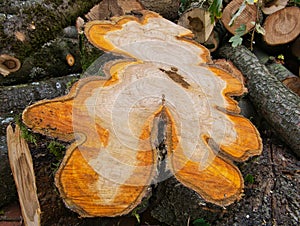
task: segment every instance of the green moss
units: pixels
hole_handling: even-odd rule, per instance
[[[76,83],[78,80],[78,78],[72,78],[72,80],[68,82],[67,82],[66,86],[66,90],[69,91],[75,82]]]
[[[66,149],[66,147],[60,143],[56,141],[51,141],[48,145],[47,147],[50,153],[51,153],[55,156],[58,161],[62,160],[64,156]]]
[[[200,218],[195,220],[191,223],[195,226],[210,226],[210,224],[206,222],[203,218]]]
[[[244,179],[245,181],[246,182],[250,184],[254,184],[255,180],[254,176],[251,174],[247,174]]]
[[[56,159],[51,165],[52,173],[55,174],[55,173],[58,169],[63,158],[65,154],[66,148],[65,146],[57,141],[52,140],[48,145],[47,148],[48,149],[50,153],[54,155]]]
[[[22,138],[24,138],[27,142],[32,143],[36,145],[37,145],[37,136],[29,131],[25,124],[22,122],[21,117],[22,116],[18,115],[15,117],[15,121],[16,123],[20,128]]]
[[[144,211],[148,206],[149,204],[149,200],[151,196],[143,198],[141,202],[136,208],[132,210],[131,215],[135,217],[138,223],[140,224],[140,215],[139,213]]]
[[[84,34],[80,34],[79,37],[79,44],[81,59],[81,64],[83,72],[86,71],[89,66],[98,58],[103,54],[103,51],[100,50],[92,46],[89,46],[88,40],[86,39]]]

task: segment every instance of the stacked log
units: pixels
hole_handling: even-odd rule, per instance
[[[73,82],[73,76],[63,76],[80,71],[103,52],[90,45],[84,37],[73,27],[69,27],[62,32],[63,27],[75,24],[76,17],[80,16],[86,20],[108,19],[113,15],[130,14],[138,18],[142,16],[138,11],[140,7],[158,11],[167,18],[174,20],[178,18],[179,0],[161,1],[134,1],[129,4],[127,0],[76,2],[62,1],[48,5],[47,1],[38,1],[42,3],[31,3],[24,8],[23,14],[18,13],[21,6],[8,7],[7,0],[0,6],[7,11],[7,15],[0,15],[1,27],[1,40],[0,61],[0,99],[3,103],[0,108],[1,118],[10,111],[18,112],[22,110],[30,103],[39,100],[64,95],[69,83]],[[298,179],[296,166],[297,158],[290,153],[288,148],[268,143],[271,136],[267,135],[263,155],[244,164],[240,164],[243,176],[251,172],[257,179],[253,186],[246,182],[246,196],[239,202],[231,205],[225,210],[200,198],[196,192],[190,190],[188,180],[182,185],[175,176],[147,191],[143,190],[142,194],[155,205],[150,206],[151,215],[162,222],[172,225],[182,225],[193,219],[205,217],[214,225],[244,222],[245,213],[259,211],[261,217],[246,220],[250,224],[259,224],[263,221],[292,224],[297,224],[299,213],[299,209],[296,201],[299,197],[295,189],[277,189],[293,183],[295,188]],[[266,62],[259,57],[260,62],[244,47],[233,48],[226,46],[220,48],[218,53],[223,57],[232,61],[219,60],[214,63],[219,65],[218,70],[224,70],[236,75],[238,80],[247,86],[250,98],[261,116],[263,116],[272,127],[277,135],[299,156],[299,96],[299,79],[297,75],[300,71],[299,60],[297,70],[292,72],[269,53]],[[281,52],[283,47],[299,58],[299,8],[286,6],[286,0],[264,1],[262,8],[256,5],[246,5],[234,22],[232,27],[228,25],[234,15],[241,7],[243,0],[232,0],[223,11],[223,18],[210,25],[207,10],[200,8],[186,10],[180,19],[186,22],[181,24],[194,31],[195,40],[208,46],[211,52],[216,51],[219,47],[222,39],[228,40],[242,24],[246,24],[245,41],[251,36],[251,41],[258,40],[252,36],[256,28],[253,22],[264,24],[265,34],[262,39],[271,50],[278,48]],[[86,223],[106,221],[102,218],[94,220],[84,219],[78,220],[77,216],[64,208],[57,193],[53,192],[54,188],[50,187],[49,196],[45,196],[46,190],[38,193],[46,211],[42,220],[45,225],[58,223],[50,209],[60,209],[61,223],[79,222]],[[172,118],[163,110],[155,114],[157,133],[161,135],[172,134]],[[174,81],[181,83],[182,87],[188,86],[175,68],[161,68],[160,72]],[[5,187],[11,185],[11,176],[7,179],[1,175],[0,181],[4,181],[2,200],[8,200],[7,196],[15,194]],[[164,159],[163,151],[166,143],[171,147],[173,140],[168,139],[154,147],[159,157]],[[32,147],[36,161],[39,162],[39,149],[43,149],[43,157],[48,155],[44,144],[40,144],[37,148]],[[66,174],[63,169],[69,169],[69,159],[64,161],[59,174]],[[39,176],[47,171],[40,166],[37,175],[37,183],[43,183]],[[105,145],[105,131],[98,127],[101,141]],[[0,168],[9,176],[8,164],[4,161]],[[63,191],[65,185],[57,175],[58,188]],[[62,193],[66,204],[72,206],[73,200],[68,200],[67,194]],[[276,209],[276,203],[287,203],[286,208]],[[84,17],[84,15],[96,2],[102,2]],[[143,205],[143,200],[139,199],[130,207]],[[157,164],[158,172],[168,168],[162,164]],[[193,201],[188,203],[181,196],[188,197]],[[118,218],[105,219],[119,223]],[[262,9],[264,20],[259,19]],[[47,162],[48,172],[52,162]],[[256,195],[249,195],[254,188]],[[271,179],[265,176],[271,171]],[[45,19],[50,14],[54,19]],[[48,182],[53,181],[53,177],[49,176]],[[1,157],[5,156],[5,161],[7,153],[1,153]],[[152,136],[153,139],[162,140],[161,138]],[[80,214],[85,215],[81,210],[76,209]],[[53,128],[46,128],[43,132],[48,131]],[[21,83],[28,83],[23,85],[13,86]],[[278,179],[276,183],[272,183],[273,179]],[[160,102],[165,103],[163,96]],[[50,140],[43,138],[44,143]],[[66,155],[71,158],[71,152]],[[224,29],[229,30],[225,35]],[[43,104],[51,101],[44,100]],[[58,13],[54,12],[58,7]],[[240,70],[245,77],[241,76]],[[31,14],[29,8],[33,9]]]

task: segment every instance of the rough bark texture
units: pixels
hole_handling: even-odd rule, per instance
[[[46,78],[64,76],[68,74],[77,73],[81,72],[81,58],[79,46],[78,39],[71,39],[59,38],[50,42],[35,53],[25,59],[20,70],[16,71],[18,72],[10,73],[7,77],[0,76],[0,85],[8,85],[25,83],[29,83],[33,81],[38,81]],[[67,59],[67,55],[71,55],[75,61],[73,65],[69,65]]]
[[[272,126],[278,134],[292,149],[300,157],[300,97],[290,91],[273,75],[269,72],[265,66],[261,64],[254,54],[249,51],[246,47],[240,46],[235,48],[228,46],[224,46],[219,49],[219,54],[223,57],[230,59],[247,78],[247,86],[251,99],[259,111]]]
[[[0,53],[5,53],[13,55],[22,61],[45,43],[55,38],[64,27],[75,24],[75,21],[78,15],[81,15],[88,11],[91,7],[102,0],[92,0],[88,1],[78,0],[72,1],[68,0],[64,1],[61,0],[51,1],[44,0],[40,1],[23,1],[5,0],[0,3],[1,12],[0,41],[1,44],[0,49]]]
[[[9,85],[27,83],[38,81],[52,77],[56,77],[63,76],[74,73],[80,73],[84,69],[97,57],[102,54],[102,52],[87,42],[84,36],[78,36],[75,26],[71,26],[64,29],[61,37],[55,39],[45,44],[39,49],[24,60],[21,69],[6,76],[0,76],[0,85]]]
[[[294,92],[299,96],[300,96],[300,78],[287,69],[285,66],[278,62],[277,62],[275,58],[268,55],[264,52],[257,48],[254,48],[254,52],[257,57],[261,63],[265,65],[271,74],[272,74],[287,87]]]
[[[170,20],[174,20],[178,17],[178,13],[180,5],[180,0],[138,0],[141,2],[145,9],[153,11],[158,13],[164,17]]]
[[[0,103],[1,101],[0,110],[0,115],[5,116],[3,115],[7,114],[12,111],[16,113],[23,109],[31,103],[39,100],[46,99],[50,99],[59,96],[64,95],[67,88],[70,88],[73,83],[79,78],[79,74],[68,76],[49,79],[43,81],[13,86],[7,86],[1,87],[0,92]]]
[[[113,16],[119,16],[131,13],[132,11],[136,11],[143,10],[142,6],[138,0],[130,0],[132,1],[124,0],[103,0],[103,1],[92,8],[85,16],[85,17],[88,21],[97,20],[103,20],[108,19]]]

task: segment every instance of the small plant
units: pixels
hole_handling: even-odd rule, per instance
[[[220,19],[222,16],[222,0],[213,0],[213,1],[210,5],[208,10],[209,10],[211,21],[212,25],[214,23],[215,19],[215,18]]]
[[[140,224],[140,216],[135,209],[132,213],[132,216],[134,216],[139,224]]]
[[[68,90],[69,91],[75,82],[79,81],[78,80],[77,78],[73,78],[68,82],[66,84],[66,90]]]
[[[18,114],[15,118],[15,120],[16,124],[20,127],[22,139],[23,137],[27,142],[32,143],[36,145],[37,145],[37,139],[35,135],[29,131],[25,124],[22,122],[20,114],[19,116]]]
[[[232,47],[236,47],[242,44],[243,39],[242,37],[246,32],[246,26],[243,24],[241,24],[240,27],[235,30],[235,35],[228,41],[232,43]],[[258,0],[244,0],[241,5],[237,11],[232,17],[229,23],[229,26],[231,26],[235,23],[234,22],[241,14],[245,9],[247,5],[252,5],[258,2]],[[251,45],[250,49],[252,50],[253,48],[252,44],[254,39],[254,33],[256,32],[260,34],[265,35],[265,31],[264,29],[259,22],[259,15],[257,15],[256,21],[253,21],[251,22],[254,26],[251,39]],[[261,7],[259,6],[261,5],[257,4],[257,8]]]
[[[195,226],[210,226],[210,224],[206,222],[203,218],[200,218],[195,220],[191,223]]]
[[[245,24],[241,24],[240,27],[238,27],[235,31],[235,35],[230,38],[229,41],[230,42],[232,43],[232,47],[236,47],[242,44],[243,39],[244,38],[240,37],[244,35],[246,31],[246,27]]]
[[[255,180],[253,175],[249,174],[248,173],[245,177],[244,181],[245,179],[245,183],[246,182],[250,184],[254,184]]]
[[[51,154],[52,153],[55,156],[57,161],[56,161],[51,164],[51,168],[54,174],[56,172],[60,165],[62,159],[63,159],[66,148],[65,146],[60,143],[56,141],[52,141],[48,144],[47,148]]]
[[[58,161],[62,160],[64,156],[64,151],[65,153],[66,148],[65,146],[56,141],[51,141],[47,147],[50,153],[51,153],[55,156]]]
[[[296,6],[300,6],[300,0],[291,0],[288,2],[292,5]]]
[[[138,212],[141,212],[147,208],[149,200],[150,197],[146,197],[148,198],[143,198],[141,203],[132,211],[131,215],[135,217],[138,223],[140,224],[141,222],[140,216]]]

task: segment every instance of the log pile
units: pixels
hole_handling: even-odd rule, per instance
[[[26,108],[23,114],[23,120],[31,130],[60,140],[67,141],[70,145],[55,177],[55,182],[61,197],[51,191],[47,197],[38,192],[38,197],[49,216],[42,215],[42,225],[56,224],[53,214],[61,215],[61,224],[66,213],[65,222],[77,224],[76,215],[66,211],[63,205],[51,201],[62,199],[68,208],[84,217],[103,216],[115,216],[142,213],[145,209],[145,204],[150,205],[148,214],[162,222],[172,225],[183,225],[191,219],[206,218],[214,225],[245,223],[244,214],[253,211],[262,216],[247,220],[248,224],[256,225],[266,222],[295,224],[300,216],[295,200],[299,197],[292,188],[277,190],[278,186],[299,181],[295,162],[300,155],[300,132],[299,25],[299,8],[284,0],[262,1],[262,5],[240,0],[233,0],[223,5],[222,16],[211,23],[211,10],[206,3],[194,4],[183,10],[179,0],[147,1],[108,0],[83,2],[60,1],[56,2],[42,1],[19,5],[7,0],[0,3],[6,13],[0,15],[0,39],[5,41],[1,42],[0,61],[0,98],[3,103],[0,108],[1,120],[7,115],[21,111],[32,102],[43,100]],[[250,99],[258,113],[254,113],[254,117],[263,118],[274,132],[271,137],[277,135],[289,148],[267,143],[263,155],[257,158],[251,157],[260,153],[262,147],[258,132],[250,121],[238,115],[239,109],[232,95],[243,95],[245,84],[249,93],[246,99]],[[205,85],[196,79],[196,73],[207,76],[214,81],[212,86],[224,87],[223,92],[212,91],[207,80]],[[245,175],[250,172],[258,177],[257,186],[262,187],[249,195],[249,184]],[[238,35],[246,46],[234,48],[224,44],[242,28]],[[21,135],[13,134],[11,127],[7,133],[9,147],[26,146],[21,141],[16,145],[11,137],[18,141]],[[185,122],[201,120],[199,130],[207,131],[203,133],[185,128]],[[39,212],[38,201],[22,213],[29,223],[33,218],[33,207]],[[54,98],[65,94],[74,81],[74,76],[64,76],[87,70],[66,96]],[[143,11],[144,8],[158,12],[165,17],[193,31],[176,26],[152,12]],[[3,198],[11,196],[11,189],[4,188],[12,183],[0,175],[4,185]],[[1,158],[5,157],[0,172],[8,172],[7,154],[1,150]],[[224,124],[225,131],[219,130],[209,124],[210,120]],[[39,176],[45,174],[45,169],[39,166],[36,170],[38,189],[40,181]],[[31,147],[33,158],[39,161],[38,148]],[[198,140],[199,153],[188,149]],[[14,177],[19,191],[23,182],[17,179],[21,172]],[[290,203],[283,207],[276,208],[274,203],[285,203],[288,199]],[[249,157],[252,161],[238,164],[238,169],[232,161],[246,161]],[[119,224],[123,218],[114,217],[109,220]],[[107,54],[95,61],[105,51],[114,52],[113,56]],[[152,96],[138,101],[135,97],[143,97],[144,93]],[[194,98],[192,102],[184,98],[186,93]],[[263,173],[268,171],[272,171],[271,180]],[[226,58],[212,61],[209,51],[217,58]],[[93,224],[97,221],[83,219],[80,221]],[[58,204],[61,213],[52,213]],[[181,196],[188,197],[194,201],[186,202]],[[197,102],[208,105],[213,107],[201,107]],[[201,116],[194,116],[193,111],[201,112]],[[49,142],[49,138],[42,137],[42,142]],[[21,195],[20,202],[29,201]],[[191,129],[197,123],[187,123]],[[274,185],[270,181],[275,178],[278,182]],[[265,130],[259,126],[260,132],[264,135]],[[224,131],[226,139],[219,138]],[[194,110],[183,113],[192,106]],[[254,55],[248,51],[254,47]],[[125,110],[130,105],[127,117]],[[45,149],[45,144],[40,144],[41,149]],[[266,163],[273,165],[270,170]],[[29,167],[27,173],[34,171]],[[5,135],[2,129],[1,138]],[[78,182],[70,184],[70,180]],[[246,195],[241,198],[244,190]],[[266,195],[271,201],[265,200]],[[229,205],[226,210],[221,209]]]

